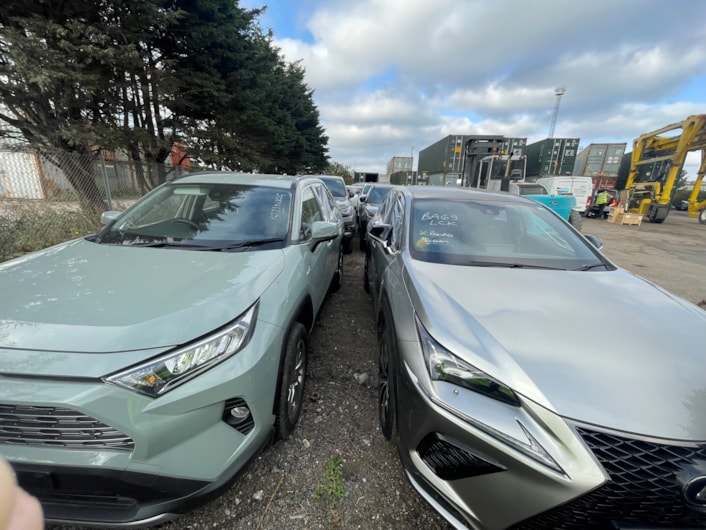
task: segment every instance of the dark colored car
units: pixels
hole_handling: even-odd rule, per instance
[[[365,242],[367,225],[369,221],[375,214],[379,206],[385,197],[389,190],[394,188],[394,185],[380,184],[375,183],[371,186],[366,195],[360,197],[358,225],[360,241],[360,250],[365,250]]]
[[[348,254],[352,252],[353,240],[356,228],[356,222],[357,215],[350,199],[350,194],[346,186],[343,177],[334,175],[312,175],[322,180],[334,198],[342,216],[344,225],[343,249],[344,253]]]
[[[600,239],[583,235],[546,207],[521,196],[447,187],[413,186],[390,190],[368,231],[364,284],[373,300],[380,346],[378,378],[380,427],[385,437],[394,442],[406,474],[416,491],[457,528],[513,529],[706,528],[706,380],[704,366],[706,311],[612,264],[600,251]],[[669,323],[669,333],[655,323]]]

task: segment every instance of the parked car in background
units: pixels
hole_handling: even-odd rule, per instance
[[[362,188],[358,198],[358,207],[357,212],[360,219],[361,207],[362,209],[362,204],[361,198],[366,197],[372,187],[374,183],[372,182],[364,182]]]
[[[343,251],[347,254],[352,251],[353,240],[356,228],[357,220],[357,214],[351,203],[349,193],[346,187],[343,177],[326,175],[314,175],[318,178],[322,180],[336,200],[336,204],[342,214],[344,225]]]
[[[365,250],[365,245],[366,231],[368,222],[375,214],[380,204],[389,190],[396,186],[392,185],[375,183],[370,185],[368,192],[360,197],[359,218],[359,227],[358,225],[360,244],[360,250]]]
[[[673,202],[673,206],[676,210],[683,211],[687,211],[688,209],[688,201],[686,200],[681,200]]]
[[[395,444],[406,474],[416,491],[457,528],[703,528],[706,524],[706,384],[703,375],[703,348],[706,325],[706,311],[614,265],[600,251],[600,239],[581,235],[546,207],[520,196],[448,187],[412,186],[390,190],[368,232],[364,285],[372,296],[379,337],[379,418],[383,435]],[[669,334],[656,322],[669,322]]]
[[[348,189],[349,194],[349,198],[350,202],[354,209],[356,213],[356,226],[357,224],[357,220],[359,201],[363,188],[363,184],[352,184],[345,187]]]
[[[275,439],[286,439],[295,427],[302,409],[307,362],[308,337],[328,291],[338,289],[342,278],[343,220],[329,191],[319,178],[199,172],[161,185],[123,212],[104,213],[105,227],[98,233],[0,264],[0,451],[14,468],[19,484],[42,502],[46,521],[94,526],[143,526],[172,518],[227,487],[246,463]]]

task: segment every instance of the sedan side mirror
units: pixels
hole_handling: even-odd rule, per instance
[[[388,224],[381,223],[371,226],[369,233],[371,237],[375,238],[383,242],[387,246],[389,242],[392,231],[392,225]]]
[[[598,237],[594,235],[588,234],[584,234],[584,237],[590,241],[592,245],[598,249],[598,250],[602,250],[603,246],[603,241]]]

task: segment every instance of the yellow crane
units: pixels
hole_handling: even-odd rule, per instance
[[[627,211],[640,214],[652,222],[661,223],[668,215],[674,185],[681,173],[687,153],[701,150],[701,160],[695,183],[688,199],[688,216],[697,218],[701,224],[706,224],[706,200],[697,201],[706,169],[706,114],[690,116],[684,120],[651,132],[643,134],[634,140],[630,168],[625,188],[628,192]]]

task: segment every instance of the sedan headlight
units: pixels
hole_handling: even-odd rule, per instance
[[[513,391],[465,361],[446,350],[428,334],[417,318],[417,326],[428,371],[432,380],[448,382],[485,395],[492,398],[514,406],[520,406],[519,400]]]
[[[427,370],[432,381],[443,381],[470,390],[514,407],[521,407],[520,399],[511,389],[447,350],[432,338],[415,315],[415,319]],[[480,419],[472,416],[466,411],[459,410],[442,401],[438,396],[433,395],[429,397],[436,403],[460,418],[515,449],[551,468],[562,473],[562,469],[540,444],[525,425],[519,419],[515,419],[520,430],[511,435],[502,428],[492,425],[493,421],[491,417]]]
[[[222,362],[244,348],[250,340],[254,330],[259,303],[256,303],[226,327],[190,345],[178,349],[160,357],[108,376],[102,380],[151,397],[158,397],[205,371]]]

